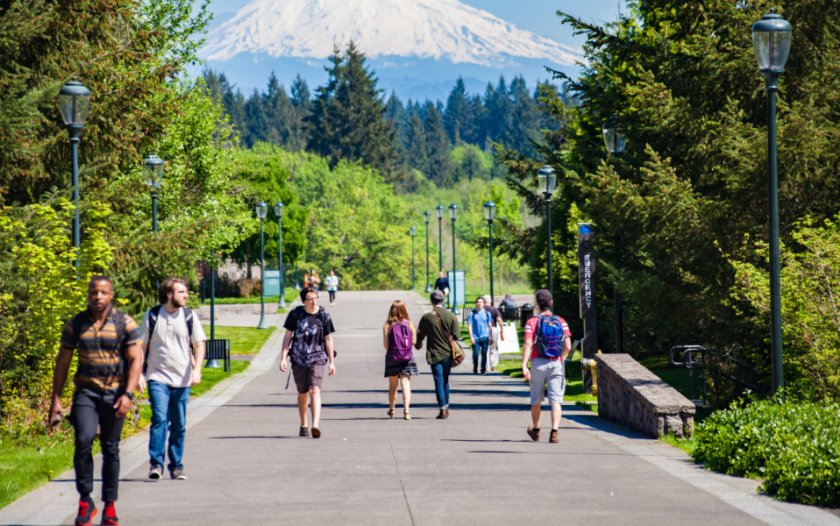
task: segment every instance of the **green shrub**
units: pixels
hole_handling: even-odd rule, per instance
[[[840,404],[820,404],[816,403],[772,400],[752,402],[740,408],[737,404],[727,410],[716,412],[697,427],[694,459],[711,469],[738,476],[763,478],[762,490],[780,499],[808,504],[834,506],[840,504]]]

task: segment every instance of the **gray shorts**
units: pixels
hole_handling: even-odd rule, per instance
[[[292,371],[295,381],[298,393],[302,394],[308,392],[311,387],[316,387],[321,388],[325,367],[323,364],[314,364],[310,366],[303,366],[292,363]]]
[[[564,372],[564,365],[561,359],[555,360],[551,360],[544,358],[536,358],[531,360],[530,372],[531,376],[530,383],[530,401],[532,405],[542,402],[545,396],[546,387],[547,388],[549,403],[562,403],[566,384]]]

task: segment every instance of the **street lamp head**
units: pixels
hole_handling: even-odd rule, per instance
[[[437,216],[439,219],[443,217],[444,213],[444,206],[442,205],[437,205],[436,208]]]
[[[410,227],[409,233],[411,237],[414,237],[416,233],[416,227],[412,226],[413,227]]]
[[[605,145],[610,154],[619,155],[623,153],[626,147],[627,142],[623,127],[619,124],[616,119],[610,119],[602,125],[602,131]]]
[[[538,178],[540,186],[541,187],[546,198],[550,198],[555,188],[556,182],[556,177],[555,170],[549,166],[543,166],[538,172]]]
[[[266,218],[267,212],[267,205],[266,203],[261,201],[257,204],[255,208],[257,217],[262,221]]]
[[[456,204],[450,204],[449,206],[450,216],[453,221],[456,220],[458,212],[458,208]]]
[[[430,220],[431,212],[427,210],[423,212],[425,224],[426,223],[427,226]]]
[[[278,218],[278,220],[282,218],[285,205],[281,202],[283,201],[278,201],[274,206],[275,213]]]
[[[153,192],[158,190],[161,186],[164,172],[164,161],[156,155],[153,154],[146,157],[144,160],[143,170],[144,174],[144,182]]]
[[[765,14],[760,20],[754,23],[752,27],[753,47],[760,71],[768,82],[772,82],[782,73],[790,51],[792,32],[792,27],[790,23],[771,9],[770,13]]]
[[[492,222],[496,215],[496,206],[493,201],[489,201],[484,204],[485,214],[485,218],[488,222]]]
[[[89,108],[90,92],[82,83],[77,80],[71,80],[64,84],[59,92],[59,108],[65,125],[69,127],[81,128],[84,124]]]

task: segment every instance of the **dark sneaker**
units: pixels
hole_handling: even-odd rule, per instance
[[[119,526],[119,520],[116,514],[114,502],[107,502],[103,511],[103,514],[100,526]]]
[[[87,498],[88,499],[80,499],[78,511],[74,524],[76,526],[92,526],[93,518],[97,515],[97,510],[94,503],[91,499]]]
[[[552,429],[550,435],[549,442],[552,443],[559,443],[558,429]]]
[[[309,428],[305,426],[301,426],[299,432],[299,436],[302,437],[306,437],[310,436]]]
[[[320,438],[321,434],[320,428],[314,427],[312,429],[312,438],[316,439]]]
[[[148,476],[152,480],[159,480],[162,476],[163,471],[162,466],[158,465],[151,465]]]
[[[527,430],[527,433],[532,440],[536,442],[539,441],[540,433],[540,429],[538,428],[529,427]]]
[[[184,472],[183,468],[176,468],[171,470],[171,479],[174,480],[186,480],[187,478],[186,474]]]

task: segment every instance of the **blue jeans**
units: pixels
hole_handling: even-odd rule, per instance
[[[479,354],[481,359],[481,373],[485,373],[487,368],[487,358],[489,346],[489,338],[477,339],[473,345],[473,368],[474,372],[478,372]]]
[[[169,434],[168,455],[169,459],[168,470],[183,469],[182,461],[186,426],[186,412],[190,389],[189,387],[179,388],[172,387],[157,381],[151,380],[148,384],[149,397],[152,410],[152,422],[150,430],[149,453],[151,465],[164,466],[164,448],[166,444],[167,430]]]
[[[431,364],[431,370],[434,380],[437,399],[439,405],[441,409],[446,409],[449,405],[449,397],[450,393],[449,378],[451,370],[452,359],[451,356],[439,362]]]

